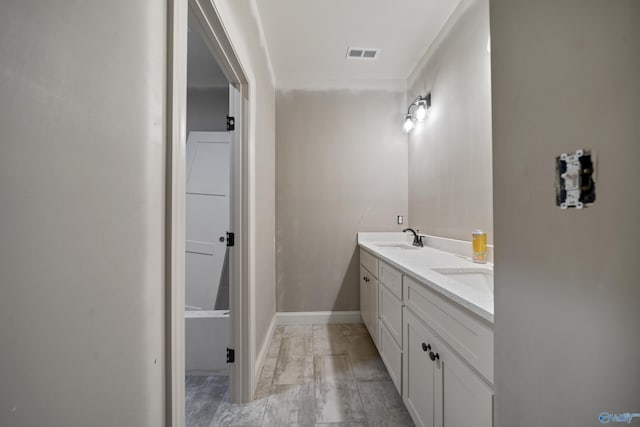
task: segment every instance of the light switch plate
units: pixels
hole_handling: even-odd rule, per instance
[[[595,188],[594,171],[595,161],[588,150],[580,149],[573,154],[564,153],[556,158],[556,205],[563,209],[572,208],[583,209],[586,205],[595,202]]]
[[[404,223],[404,217],[402,215],[398,215],[397,218],[397,224],[399,225]]]

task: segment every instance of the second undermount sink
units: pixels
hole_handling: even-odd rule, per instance
[[[493,270],[485,267],[457,267],[455,268],[433,268],[432,270],[448,277],[453,280],[467,285],[477,289],[486,290],[492,293],[494,288],[493,283]]]

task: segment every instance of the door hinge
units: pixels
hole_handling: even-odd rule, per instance
[[[231,131],[235,130],[235,117],[226,115],[226,119],[227,131]]]
[[[226,240],[227,242],[227,247],[231,247],[235,246],[235,234],[232,232],[226,232],[227,238]]]
[[[226,362],[229,363],[234,363],[235,361],[235,350],[230,348],[227,348],[226,351],[227,351],[226,356]]]

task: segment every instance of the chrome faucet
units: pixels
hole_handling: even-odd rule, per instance
[[[411,228],[407,228],[402,231],[404,232],[410,231],[413,233],[414,237],[412,245],[418,247],[422,247],[424,246],[422,238],[423,237],[418,234],[419,230],[414,230]]]

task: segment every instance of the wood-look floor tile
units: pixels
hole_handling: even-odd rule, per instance
[[[303,384],[299,385],[272,385],[263,424],[265,426],[278,426],[301,425],[310,426],[314,424],[315,420],[315,397],[313,384]]]
[[[285,426],[322,427],[413,426],[412,421],[386,370],[373,343],[364,326],[356,324],[310,325],[276,327],[258,382],[254,401],[247,404],[228,404],[228,392],[219,402],[209,426],[261,426],[274,427]],[[188,377],[186,381],[191,398],[191,410],[197,412],[193,397],[205,388],[206,379]],[[211,417],[210,413],[199,419],[192,417],[186,427],[199,427],[205,425],[207,417]]]
[[[316,420],[317,423],[328,423],[362,421],[367,421],[358,390],[356,381],[346,381],[344,382],[327,383],[315,382]]]
[[[224,400],[229,387],[229,381],[227,376],[187,376],[185,384],[185,405],[186,425],[189,427],[207,427],[213,418],[219,406]]]
[[[373,381],[390,380],[390,377],[385,367],[373,342],[368,334],[366,335],[352,335],[347,337],[349,344],[349,353],[351,360],[355,377],[359,381]]]
[[[212,420],[209,427],[262,426],[262,423],[266,409],[267,403],[267,397],[260,399],[256,399],[248,403],[239,404],[231,403],[227,400],[221,403]]]
[[[349,343],[340,324],[329,324],[327,325],[313,325],[313,335],[314,355],[347,355],[349,352]]]
[[[279,353],[274,374],[273,384],[302,384],[311,382],[313,379],[313,342],[311,324],[307,330],[303,329],[293,330],[286,327],[283,335]]]
[[[415,426],[401,398],[392,381],[371,381],[358,383],[358,387],[369,426],[374,427],[404,427]]]
[[[313,333],[313,325],[287,325],[283,327],[282,334],[283,337],[299,336],[307,336],[311,337]]]
[[[277,361],[277,357],[267,357],[264,362],[263,366],[254,394],[254,399],[258,399],[268,397],[270,393],[270,389],[273,382]]]
[[[350,422],[346,423],[325,423],[315,424],[314,427],[368,427],[366,422]],[[299,426],[302,427],[307,427],[305,426]]]
[[[349,344],[349,355],[354,356],[366,354],[367,355],[378,355],[378,352],[373,341],[369,335],[365,334],[366,335],[347,335],[346,337]]]
[[[314,369],[315,373],[315,383],[327,383],[350,382],[355,381],[355,377],[352,369],[352,365],[349,356],[316,356],[315,359]]]
[[[367,422],[347,422],[345,423],[321,423],[309,425],[310,424],[291,424],[286,427],[368,427]],[[269,426],[272,427],[274,426]]]
[[[353,323],[351,324],[338,324],[341,328],[344,335],[347,336],[368,336],[368,332],[364,324],[360,323]]]
[[[266,357],[272,357],[277,358],[280,349],[282,338],[284,334],[284,326],[279,326],[275,328],[268,350]]]

